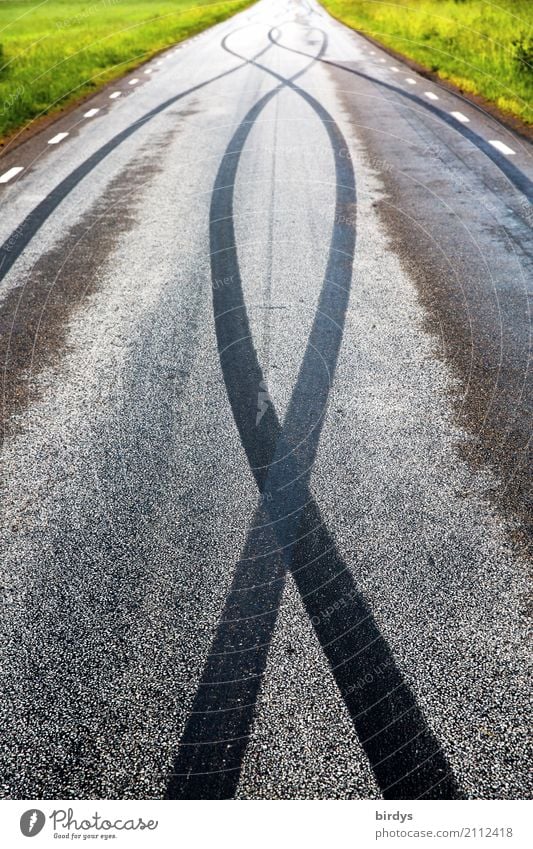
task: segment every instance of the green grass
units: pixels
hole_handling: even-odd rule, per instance
[[[38,117],[57,110],[87,94],[138,65],[160,50],[226,18],[249,5],[253,0],[227,0],[217,3],[209,0],[78,0],[0,0],[0,138]]]
[[[493,102],[503,111],[517,116],[527,123],[533,123],[533,0],[400,0],[322,0],[325,7],[338,19],[435,72],[443,79],[451,81],[467,92],[480,95]]]

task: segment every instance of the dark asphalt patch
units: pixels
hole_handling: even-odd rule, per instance
[[[0,444],[17,430],[17,418],[26,406],[39,395],[35,379],[43,369],[56,363],[64,350],[70,320],[74,312],[98,287],[98,269],[114,249],[119,236],[129,228],[134,219],[138,192],[154,172],[153,166],[138,163],[127,169],[113,181],[99,201],[68,233],[53,249],[39,258],[22,284],[10,290],[0,304],[0,362],[2,366],[2,403],[0,411]],[[18,249],[17,239],[12,237],[12,250],[15,254]],[[17,232],[22,240],[26,232],[22,224]]]
[[[512,231],[503,224],[493,228],[492,243],[500,246],[500,255],[509,257],[514,276],[492,264],[488,256],[480,254],[471,234],[465,233],[461,216],[466,214],[458,205],[458,217],[450,219],[449,210],[439,206],[434,195],[423,191],[402,172],[401,153],[394,152],[397,142],[372,129],[359,111],[358,100],[341,91],[340,96],[348,114],[356,117],[358,136],[365,146],[369,161],[376,163],[387,196],[375,206],[391,238],[391,246],[415,283],[427,316],[426,327],[440,342],[435,354],[448,362],[462,387],[450,398],[459,424],[473,437],[457,446],[460,454],[475,469],[489,466],[497,475],[491,494],[510,521],[510,540],[526,557],[531,550],[533,537],[532,510],[533,505],[531,423],[533,408],[533,373],[530,366],[531,352],[530,302],[526,283],[531,270],[531,229],[519,216]],[[447,175],[442,187],[450,204],[448,192],[461,188],[455,200],[458,204],[466,192],[462,186],[455,186],[453,172]],[[447,239],[445,251],[436,246],[433,235],[452,231],[456,235]],[[482,211],[481,205],[466,216],[473,223]],[[447,228],[443,228],[439,215],[447,215]],[[331,73],[338,82],[341,74],[333,67]],[[436,162],[445,174],[445,163]],[[392,167],[380,167],[380,163],[389,163]]]

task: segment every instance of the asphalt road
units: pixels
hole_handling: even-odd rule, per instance
[[[528,443],[531,431],[530,312],[532,238],[530,145],[468,102],[423,78],[330,18],[313,0],[265,0],[129,75],[0,159],[0,325],[2,332],[2,674],[0,770],[4,798],[521,798],[529,796],[527,601],[531,515]]]

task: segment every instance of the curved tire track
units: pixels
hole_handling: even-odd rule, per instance
[[[350,222],[355,203],[355,179],[351,160],[341,155],[347,144],[332,117],[313,97],[293,83],[309,66],[287,80],[264,66],[253,63],[282,83],[255,104],[239,125],[223,157],[213,188],[210,216],[212,281],[232,275],[232,287],[213,287],[213,307],[220,360],[232,412],[261,496],[180,744],[167,792],[168,798],[231,798],[236,791],[288,568],[291,572],[309,617],[329,663],[357,733],[385,798],[456,798],[460,794],[446,758],[425,721],[368,606],[358,590],[350,570],[340,556],[309,491],[309,482],[342,338],[351,282],[356,229]],[[233,221],[233,193],[240,157],[252,127],[264,108],[285,85],[305,99],[324,125],[334,153],[336,176],[336,211],[328,261],[312,329],[282,428],[272,404],[256,424],[257,396],[264,379],[252,339],[241,282]],[[362,689],[355,684],[369,676],[371,682]],[[327,45],[325,36],[319,57]]]

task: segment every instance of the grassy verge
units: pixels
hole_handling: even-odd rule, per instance
[[[322,0],[324,6],[336,17],[351,27],[369,35],[390,48],[416,61],[467,92],[485,97],[503,111],[518,117],[526,123],[533,124],[533,0],[424,0]]]
[[[0,138],[40,116],[55,111],[91,92],[131,69],[162,49],[224,19],[251,4],[252,0],[226,0],[217,3],[212,0],[84,0],[0,0]]]

